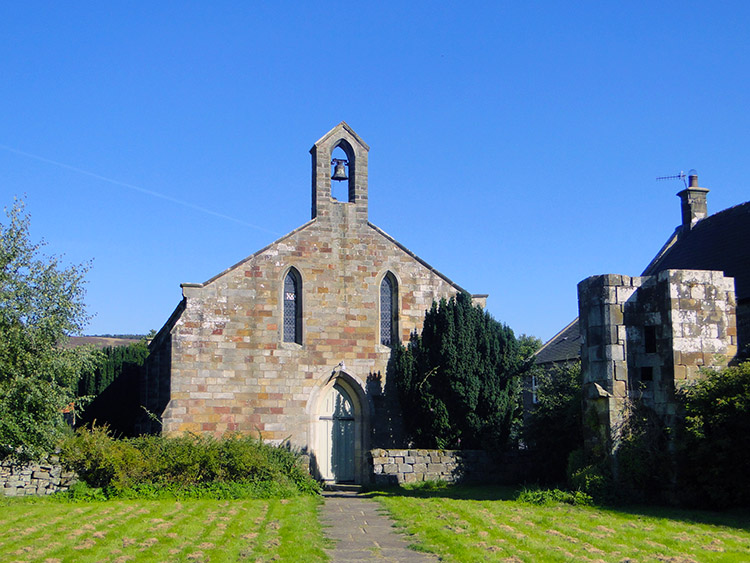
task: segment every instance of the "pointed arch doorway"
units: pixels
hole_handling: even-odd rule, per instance
[[[355,478],[355,417],[354,404],[350,395],[344,387],[337,383],[328,391],[323,400],[319,417],[320,447],[318,461],[322,479],[338,482],[353,482]]]
[[[364,413],[367,409],[366,398],[353,379],[342,371],[336,378],[320,389],[318,399],[312,399],[316,407],[312,418],[315,467],[318,477],[325,481],[335,483],[362,483],[363,453],[367,446],[365,437],[367,422]]]

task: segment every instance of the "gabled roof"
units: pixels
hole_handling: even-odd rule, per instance
[[[341,121],[341,122],[324,135],[317,141],[314,144],[310,152],[314,151],[315,147],[323,144],[332,136],[343,130],[353,137],[353,139],[363,147],[368,152],[370,148],[345,121]]]
[[[737,300],[750,299],[750,201],[719,212],[700,221],[690,230],[680,234],[676,241],[648,266],[642,275],[651,275],[667,269],[721,270],[725,275],[735,278]]]

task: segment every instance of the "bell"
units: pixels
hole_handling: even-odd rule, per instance
[[[342,159],[333,159],[332,164],[335,164],[334,172],[332,176],[332,180],[339,181],[347,180],[348,178],[345,167],[347,161]]]

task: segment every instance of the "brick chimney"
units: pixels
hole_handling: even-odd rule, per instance
[[[696,169],[688,171],[688,187],[677,194],[681,199],[682,223],[682,232],[686,233],[692,229],[699,221],[707,216],[707,200],[706,195],[710,190],[698,186],[698,177]]]

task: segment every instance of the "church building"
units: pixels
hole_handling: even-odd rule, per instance
[[[368,220],[368,145],[343,121],[312,146],[312,220],[203,283],[182,283],[183,300],[154,339],[140,386],[141,404],[151,416],[144,416],[139,430],[172,434],[192,432],[219,436],[227,432],[253,433],[273,443],[285,442],[309,455],[313,474],[327,481],[360,483],[366,480],[365,452],[374,447],[400,447],[400,408],[392,378],[392,352],[396,343],[407,341],[411,332],[422,328],[423,316],[434,301],[465,291]],[[348,199],[340,202],[331,195],[332,181],[348,182]],[[475,303],[484,306],[487,295],[474,295]],[[335,149],[341,149],[346,158],[333,158]]]

